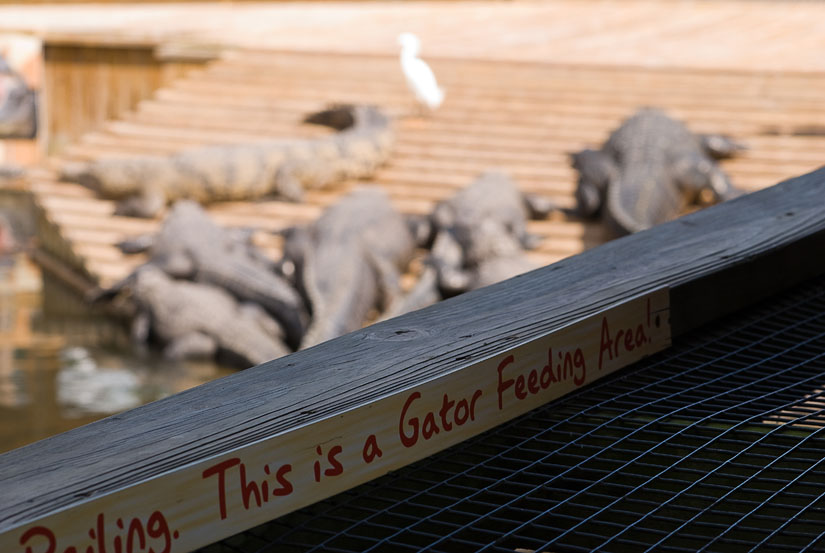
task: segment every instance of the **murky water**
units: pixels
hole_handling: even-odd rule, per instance
[[[38,330],[38,322],[43,322],[42,298],[39,292],[36,269],[22,257],[0,259],[0,452],[7,451],[113,414],[169,395],[234,372],[208,362],[171,363],[152,356],[88,346],[76,337]]]

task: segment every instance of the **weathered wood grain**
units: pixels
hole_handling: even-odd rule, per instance
[[[0,456],[0,541],[7,539],[9,530],[46,515],[87,501],[106,500],[107,494],[246,446],[288,430],[332,420],[348,412],[475,365],[511,347],[531,341],[641,295],[663,288],[670,288],[670,310],[674,333],[680,333],[764,295],[825,271],[825,168],[798,178],[605,245],[494,286],[468,293],[413,313],[375,325],[297,353]]]

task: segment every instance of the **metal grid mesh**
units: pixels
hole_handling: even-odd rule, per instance
[[[679,339],[667,351],[452,448],[362,486],[203,549],[209,553],[319,552],[496,551],[506,552],[615,551],[825,551],[825,400],[825,280],[819,280],[736,316]]]

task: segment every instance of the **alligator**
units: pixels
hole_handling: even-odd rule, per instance
[[[285,234],[284,260],[293,266],[297,286],[305,296],[312,313],[312,320],[301,344],[302,349],[363,327],[376,309],[383,310],[400,298],[400,275],[412,257],[416,242],[404,217],[394,209],[386,193],[377,188],[364,188],[356,190],[325,210],[319,218],[309,226],[292,228]]]
[[[440,258],[438,264],[439,288],[443,296],[447,297],[493,284],[508,279],[538,267],[527,258],[524,252],[524,245],[507,232],[507,230],[498,224],[485,224],[478,229],[473,238],[473,244],[484,244],[485,257],[472,257],[465,255],[462,265],[444,263]],[[450,236],[446,232],[442,236]]]
[[[257,364],[289,354],[291,350],[284,344],[281,326],[256,304],[240,301],[218,286],[174,279],[154,264],[148,263],[139,267],[125,279],[100,295],[97,300],[115,296],[122,291],[128,291],[136,310],[132,325],[132,338],[136,346],[144,348],[152,336],[163,345],[162,356],[172,359],[182,359],[194,357],[209,357],[219,354],[228,354],[228,359],[242,368]]]
[[[627,119],[613,132],[599,150],[585,149],[572,155],[572,165],[579,173],[576,195],[576,206],[571,212],[582,217],[601,217],[612,231],[618,235],[636,232],[677,217],[687,205],[697,202],[704,191],[709,191],[714,202],[727,200],[742,194],[732,183],[715,161],[734,155],[745,147],[724,135],[705,135],[692,133],[685,125],[655,108],[643,108]]]
[[[4,59],[0,56],[0,138],[19,138],[30,139],[35,137],[37,133],[37,92],[28,87],[22,76],[9,67]]]
[[[525,248],[530,249],[536,245],[539,239],[527,232],[527,218],[540,218],[546,216],[553,208],[553,204],[544,198],[534,195],[522,193],[506,173],[494,170],[489,170],[482,173],[469,185],[450,198],[438,203],[433,211],[431,219],[435,235],[442,231],[450,229],[464,252],[464,265],[471,265],[489,257],[497,255],[495,248],[500,246],[496,240],[488,240],[496,234],[492,232],[484,234],[483,239],[479,239],[478,232],[483,226],[494,227],[515,240]]]
[[[190,200],[180,200],[172,206],[157,234],[142,236],[120,243],[123,252],[132,253],[148,250],[150,263],[175,278],[183,278],[224,288],[241,301],[254,303],[260,305],[283,326],[286,342],[294,348],[300,343],[308,318],[303,298],[287,279],[275,271],[275,266],[249,242],[216,224],[198,203]]]
[[[394,134],[390,118],[378,107],[367,105],[337,105],[305,117],[305,121],[334,128],[339,131],[323,138],[300,140],[270,140],[241,144],[220,145],[191,148],[169,156],[149,156],[129,158],[104,158],[86,163],[66,163],[61,171],[61,179],[82,184],[94,190],[103,197],[118,200],[116,214],[141,217],[157,217],[167,205],[178,199],[192,199],[201,203],[236,200],[250,200],[273,195],[292,201],[300,201],[306,188],[321,188],[346,178],[368,178],[388,158],[394,141]]]
[[[527,232],[527,219],[545,217],[553,208],[553,204],[544,198],[523,194],[507,174],[497,171],[488,171],[483,173],[468,186],[452,197],[436,205],[430,218],[431,250],[424,262],[424,269],[416,285],[385,317],[395,316],[414,309],[418,309],[442,299],[513,277],[537,267],[524,256],[524,249],[532,249],[538,244],[539,238]]]

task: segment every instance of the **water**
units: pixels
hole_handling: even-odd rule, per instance
[[[21,254],[14,257],[0,257],[0,452],[4,452],[139,405],[153,401],[233,372],[210,362],[171,363],[150,355],[138,355],[131,351],[93,347],[72,333],[45,332],[38,329],[50,327],[43,313],[39,274],[30,262]]]

